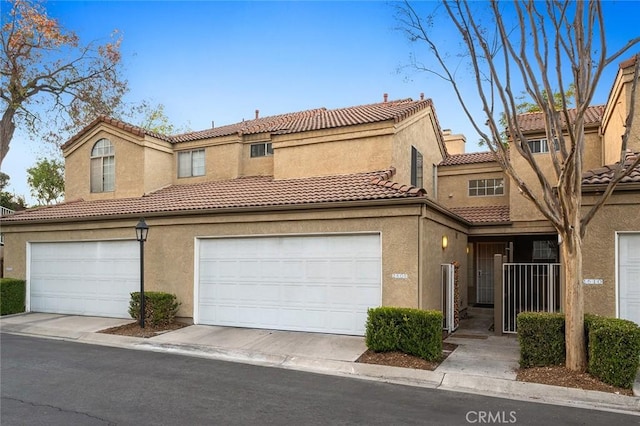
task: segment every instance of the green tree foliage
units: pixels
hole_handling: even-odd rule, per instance
[[[84,45],[75,33],[62,27],[56,19],[49,17],[42,0],[7,0],[10,6],[1,12],[0,43],[0,103],[2,116],[0,126],[0,166],[8,151],[17,126],[22,128],[32,137],[39,140],[58,144],[87,124],[99,114],[112,115],[121,105],[122,96],[128,91],[127,82],[121,76],[120,38],[115,31],[110,41],[98,45],[95,41]]]
[[[11,178],[6,173],[0,172],[0,206],[7,208],[14,211],[23,210],[27,208],[26,203],[24,197],[13,194],[5,190]]]
[[[35,165],[27,170],[27,181],[31,189],[31,194],[37,199],[39,203],[49,205],[59,201],[64,194],[64,163],[55,159],[48,159],[44,158],[39,160]]]
[[[165,106],[161,103],[154,105],[148,100],[144,100],[134,107],[131,111],[130,115],[134,116],[133,121],[137,122],[138,126],[150,131],[164,135],[171,135],[190,131],[189,127],[185,125],[179,126],[172,124],[165,112]],[[123,121],[127,121],[126,116]]]

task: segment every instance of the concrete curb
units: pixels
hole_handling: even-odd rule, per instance
[[[595,391],[567,388],[534,383],[516,381],[485,377],[466,375],[455,373],[447,373],[439,389],[475,393],[525,401],[544,403],[582,408],[624,412],[628,414],[640,415],[640,398]]]
[[[155,342],[149,339],[84,331],[74,332],[65,330],[34,326],[24,327],[12,324],[3,326],[1,331],[12,334],[72,341],[96,345],[183,355],[269,367],[275,367],[321,374],[342,376],[389,383],[469,393],[493,397],[574,407],[618,412],[640,416],[640,398],[612,394],[601,392],[567,388],[459,373],[410,369],[352,362],[283,355],[267,354],[253,351],[233,350],[202,345]],[[636,382],[635,390],[640,384]]]
[[[229,350],[196,345],[157,343],[143,339],[128,337],[135,340],[134,349],[171,353],[264,366],[276,367],[321,374],[345,376],[396,384],[478,394],[480,395],[583,408],[616,411],[640,416],[640,398],[579,389],[572,389],[547,385],[449,372],[443,373],[436,371],[420,370],[360,363],[300,357],[284,356],[237,350]],[[122,338],[126,336],[103,335]],[[83,339],[90,343],[95,339]]]

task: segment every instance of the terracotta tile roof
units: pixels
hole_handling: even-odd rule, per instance
[[[526,132],[541,131],[545,129],[544,115],[540,112],[533,113],[526,113],[518,115],[518,120],[521,131]],[[587,109],[585,113],[585,126],[587,127],[599,125],[603,116],[605,105],[598,105],[596,106],[592,106]],[[568,111],[570,120],[575,119],[576,109],[569,109]]]
[[[262,133],[286,134],[325,129],[392,120],[396,123],[405,119],[423,109],[432,105],[432,101],[428,99],[416,101],[409,99],[400,100],[329,110],[325,108],[321,108],[255,119],[210,129],[173,136],[174,142],[182,142],[238,134],[244,135]]]
[[[583,173],[583,177],[582,181],[583,185],[607,185],[610,183],[617,163],[613,165],[608,165],[597,169],[593,169]],[[619,183],[640,183],[640,164],[628,175],[623,178]],[[640,153],[636,153],[628,152],[626,157],[625,164],[630,165]]]
[[[476,206],[472,207],[460,207],[450,208],[451,211],[457,215],[474,224],[485,224],[510,222],[510,213],[509,206]]]
[[[111,125],[135,135],[141,137],[148,135],[171,143],[173,140],[170,136],[164,135],[133,125],[127,123],[117,119],[102,115],[100,115],[77,134],[67,141],[61,147],[63,150],[74,142],[79,139],[91,129],[101,123],[105,123]]]
[[[634,65],[635,65],[638,55],[635,55],[630,58],[620,63],[619,66],[620,69],[625,69]]]
[[[491,162],[495,162],[495,155],[490,152],[477,152],[473,153],[469,153],[450,155],[441,162],[438,166],[449,166],[458,165],[473,164]]]
[[[275,180],[271,177],[245,177],[232,180],[191,184],[173,185],[142,197],[110,200],[88,201],[79,200],[56,205],[31,209],[3,218],[3,222],[21,222],[62,219],[70,219],[152,213],[157,212],[178,212],[200,210],[277,206],[309,205],[318,203],[356,201],[420,197],[426,194],[425,190],[389,181],[396,171],[392,169],[387,171],[295,179]]]
[[[329,110],[325,108],[310,109],[305,111],[269,116],[204,130],[175,135],[162,135],[124,122],[110,117],[100,116],[82,130],[63,145],[63,149],[82,137],[91,129],[100,123],[106,123],[139,136],[147,135],[173,143],[177,143],[238,134],[243,135],[262,133],[285,134],[363,124],[392,120],[397,123],[413,115],[423,109],[433,105],[431,99],[423,99],[416,101],[408,99],[407,99]]]

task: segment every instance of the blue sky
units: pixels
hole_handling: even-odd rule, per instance
[[[422,73],[397,72],[399,68],[408,64],[413,47],[396,27],[394,4],[382,1],[330,2],[244,2],[106,1],[50,1],[47,5],[49,15],[58,19],[64,27],[75,31],[83,41],[98,40],[106,41],[114,28],[122,33],[125,73],[130,85],[129,102],[148,99],[165,105],[165,111],[172,123],[198,130],[210,127],[213,120],[217,126],[253,118],[256,108],[264,116],[320,107],[335,108],[379,102],[387,92],[390,99],[419,98],[421,92],[433,99],[441,126],[467,135],[467,152],[482,150],[474,143],[478,138],[462,114],[449,86],[437,77]],[[2,170],[12,178],[9,190],[30,200],[25,170],[34,164],[37,157],[46,154],[39,144],[17,131]],[[608,37],[613,49],[638,34],[637,19],[640,14],[640,2],[606,2]],[[603,77],[594,103],[605,103],[616,69],[613,65]],[[417,6],[427,9],[435,7],[433,2],[422,2]]]

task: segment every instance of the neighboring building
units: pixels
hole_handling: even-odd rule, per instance
[[[476,305],[496,308],[496,332],[515,332],[515,314],[524,309],[557,310],[563,305],[557,232],[517,190],[490,153],[464,153],[465,138],[440,129],[431,100],[386,100],[380,103],[330,110],[324,108],[260,118],[225,126],[174,136],[161,135],[106,117],[99,118],[63,146],[66,166],[66,203],[21,212],[3,219],[6,276],[27,279],[29,310],[126,317],[129,292],[139,289],[139,243],[135,240],[134,225],[143,216],[151,228],[145,247],[145,289],[175,293],[181,303],[179,315],[207,324],[363,335],[367,308],[382,305],[444,310],[447,314]],[[623,180],[609,202],[589,227],[584,248],[585,308],[590,312],[640,321],[640,208],[640,169]],[[610,167],[624,129],[618,117],[625,117],[631,101],[629,69],[634,62],[622,63],[607,104],[588,109],[583,202],[588,206],[610,178]],[[540,114],[527,114],[523,130],[541,159],[548,149]],[[640,152],[640,137],[629,147],[634,154]],[[452,263],[458,265],[456,280],[450,280]],[[457,281],[456,298],[445,290]],[[634,135],[640,135],[640,116],[634,122]],[[513,164],[521,171],[523,159],[513,156]]]
[[[528,199],[521,195],[517,186],[512,184],[490,152],[451,155],[440,163],[438,171],[438,202],[472,223],[468,236],[470,257],[467,271],[469,304],[494,306],[502,311],[504,331],[515,331],[515,316],[522,310],[561,309],[563,295],[559,269],[560,257],[557,232]],[[585,311],[597,314],[627,318],[640,323],[640,236],[640,168],[619,183],[614,194],[589,226],[584,243],[583,258],[583,276],[585,280]],[[606,105],[591,107],[586,111],[583,192],[585,210],[594,203],[594,195],[601,193],[611,177],[611,168],[603,165],[615,163],[620,157],[622,136],[625,130],[623,125],[631,106],[630,90],[635,60],[622,63]],[[530,148],[546,175],[551,177],[553,172],[542,113],[528,113],[518,117],[522,132],[528,139]],[[530,188],[535,188],[537,179],[522,157],[512,150],[510,159],[513,166]],[[636,105],[632,131],[628,147],[631,159],[640,151],[640,106],[635,98]],[[502,271],[502,292],[496,292],[494,284],[494,254],[504,254],[506,262],[519,265],[508,265]]]

